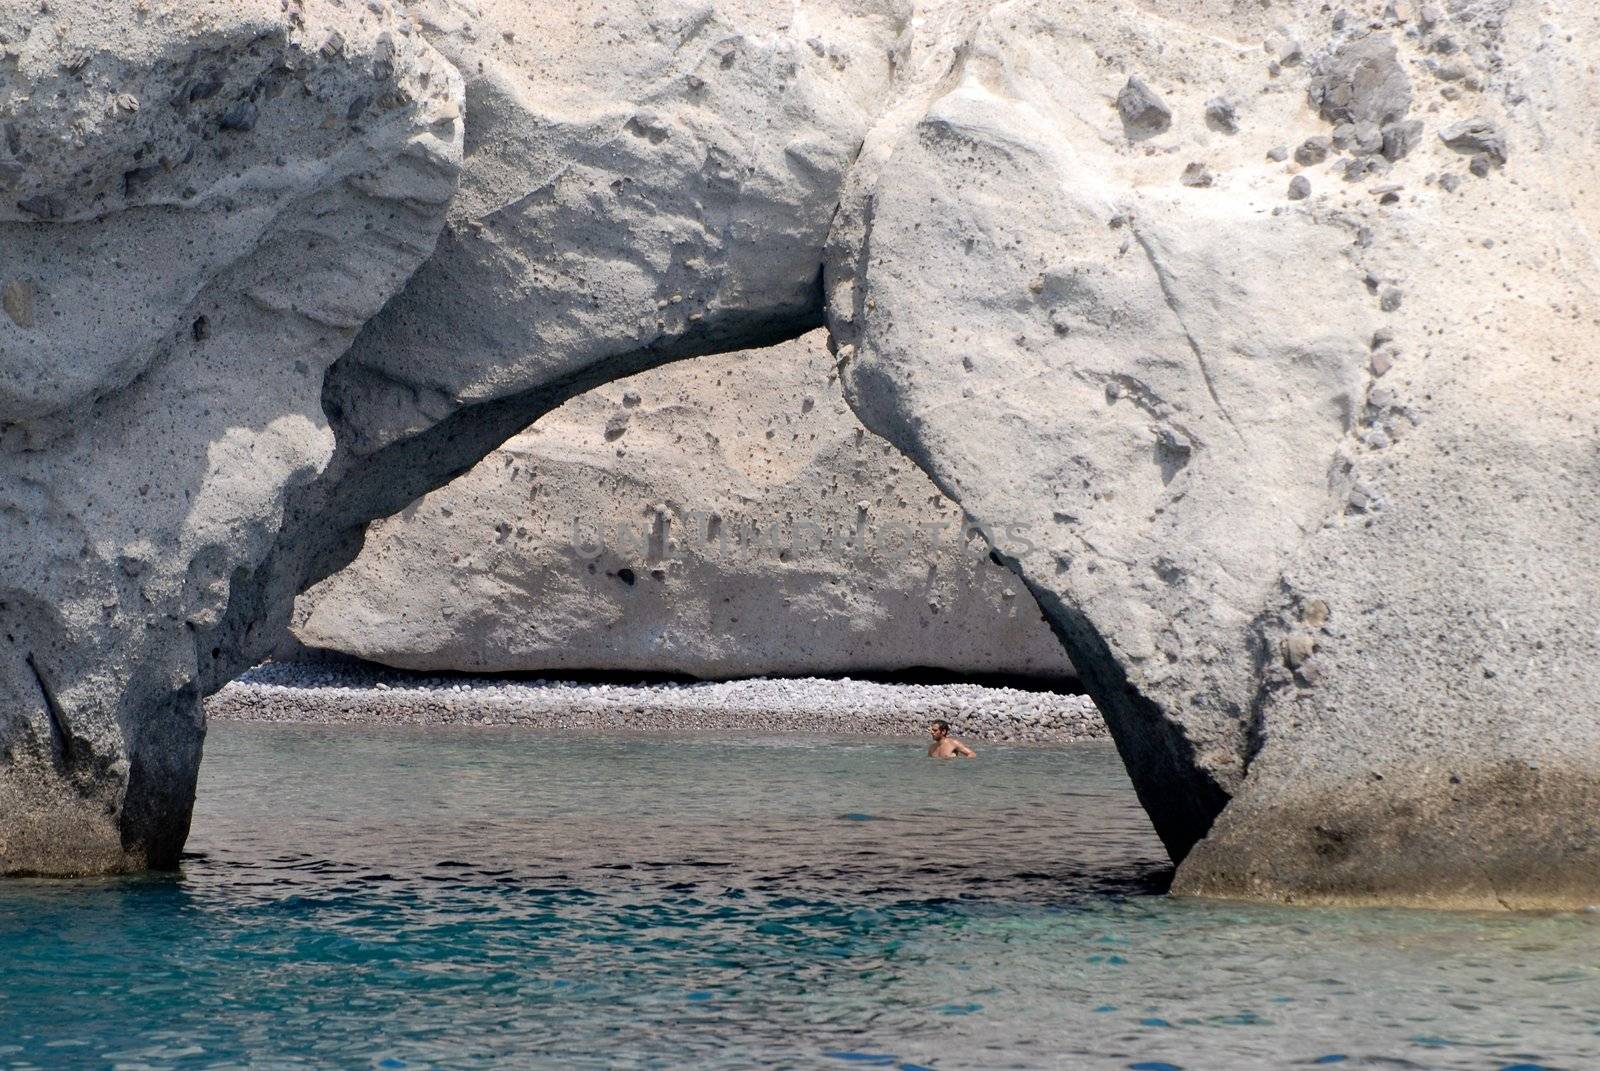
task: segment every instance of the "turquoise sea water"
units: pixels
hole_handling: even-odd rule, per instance
[[[742,735],[604,737],[503,730],[330,730],[219,725],[211,733],[189,857],[181,873],[133,880],[0,883],[0,1067],[519,1068],[1291,1068],[1579,1068],[1600,1066],[1600,915],[1504,916],[1266,908],[1166,899],[1162,856],[1109,747],[984,748],[976,762],[935,764],[918,744]]]

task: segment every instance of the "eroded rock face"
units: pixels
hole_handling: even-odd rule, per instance
[[[426,35],[465,75],[467,86],[467,168],[437,252],[407,289],[364,333],[343,364],[331,392],[355,430],[351,448],[369,454],[472,403],[583,379],[570,393],[669,359],[793,335],[819,321],[821,252],[845,173],[888,87],[906,5],[898,0],[815,0],[797,5],[758,0],[544,4],[428,0],[410,5]]]
[[[1594,148],[1552,132],[1593,105],[1594,88],[1577,86],[1586,48],[1549,41],[1596,41],[1596,16],[1573,5],[1483,5],[1452,21],[1341,17],[1336,30],[1316,3],[1252,7],[1170,3],[1163,19],[1094,4],[1010,3],[927,27],[897,101],[869,137],[840,215],[829,265],[830,313],[853,404],[997,535],[997,547],[1035,591],[1109,722],[1143,800],[1180,867],[1177,888],[1190,893],[1310,900],[1390,900],[1478,906],[1589,903],[1595,898],[1600,723],[1593,698],[1600,543],[1596,538],[1596,274],[1587,206],[1575,205],[1568,182],[1593,173]],[[1418,120],[1435,130],[1477,116],[1508,141],[1507,154],[1460,153],[1429,132],[1389,159],[1383,129]],[[1117,105],[1135,75],[1172,110],[1170,130],[1134,140]],[[1206,100],[1224,92],[1239,100],[1234,134],[1205,123]],[[1328,139],[1313,167],[1289,162],[1279,144]],[[999,522],[1021,512],[1047,535],[1014,541]],[[1231,42],[1265,39],[1277,58]],[[1197,162],[1212,182],[1182,181]]]
[[[885,93],[905,14],[899,3],[774,5],[763,0],[719,4],[483,4],[431,0],[411,6],[419,31],[465,74],[466,134],[462,181],[433,258],[366,328],[326,377],[322,396],[339,444],[324,473],[296,494],[271,551],[258,569],[233,583],[229,615],[206,638],[226,655],[209,690],[271,652],[299,592],[353,560],[368,521],[391,514],[458,475],[543,413],[598,384],[676,359],[784,341],[821,323],[821,252],[844,176],[871,118],[867,105]]]
[[[677,363],[600,387],[548,414],[451,484],[370,527],[357,561],[300,597],[294,633],[302,642],[409,669],[493,672],[586,669],[680,672],[712,677],[938,668],[967,672],[1069,677],[1072,669],[1032,598],[1011,573],[988,560],[989,546],[974,533],[963,539],[964,518],[896,448],[864,430],[844,402],[823,331],[774,347]]]
[[[128,15],[72,1],[6,11],[0,71],[0,282],[7,315],[0,318],[0,718],[0,872],[88,873],[174,864],[186,832],[203,730],[198,698],[214,650],[200,638],[225,615],[231,578],[263,557],[285,509],[286,489],[326,465],[334,442],[320,403],[322,373],[432,248],[459,168],[461,84],[452,68],[395,16],[310,2],[289,16],[275,0]]]
[[[831,319],[854,407],[972,514],[1037,597],[1103,709],[1188,893],[1512,906],[1597,900],[1597,512],[1595,178],[1593,54],[1600,13],[1567,0],[1490,0],[1420,15],[1363,2],[1331,16],[1319,3],[1060,2],[615,4],[417,2],[405,11],[310,2],[202,4],[126,17],[76,2],[0,12],[0,524],[1,710],[0,871],[87,872],[172,862],[182,841],[201,736],[196,699],[271,647],[298,591],[353,559],[367,520],[402,510],[570,396],[667,360],[782,341],[819,324],[825,236]]]
[[[6,619],[0,872],[84,873],[173,864],[185,834],[202,734],[198,699],[271,649],[299,590],[352,558],[364,526],[463,472],[515,431],[585,387],[670,359],[788,338],[820,322],[820,253],[840,183],[869,119],[861,103],[882,95],[902,14],[896,4],[529,5],[269,3],[153,6],[132,18],[79,3],[8,8],[3,19],[0,290],[0,471],[5,497],[0,613]],[[444,221],[438,268],[389,301],[433,247]],[[351,337],[388,302],[349,353]]]

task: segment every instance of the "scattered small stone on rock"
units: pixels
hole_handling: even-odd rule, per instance
[[[1388,34],[1370,34],[1354,38],[1341,45],[1318,64],[1308,91],[1311,103],[1327,121],[1334,123],[1372,123],[1380,126],[1404,119],[1413,99],[1410,81],[1399,60],[1394,40]]]
[[[54,220],[62,218],[65,214],[65,200],[58,195],[41,194],[17,201],[17,210],[44,220]]]
[[[1217,96],[1207,101],[1205,105],[1205,118],[1208,125],[1213,129],[1229,134],[1238,133],[1237,110],[1236,104],[1229,97]]]
[[[0,293],[0,304],[17,327],[30,330],[34,324],[35,287],[31,281],[19,280],[7,284]]]
[[[1299,41],[1285,30],[1280,30],[1264,43],[1265,50],[1274,56],[1274,61],[1280,68],[1298,65],[1304,58],[1304,49]]]
[[[1344,123],[1336,127],[1331,137],[1333,146],[1341,150],[1362,153],[1373,153],[1382,150],[1383,136],[1380,128],[1374,123]]]
[[[1448,146],[1458,151],[1475,154],[1485,154],[1498,164],[1504,164],[1508,158],[1508,145],[1504,134],[1493,122],[1481,117],[1476,117],[1448,126],[1440,131],[1440,138]]]
[[[1212,186],[1215,178],[1202,162],[1190,162],[1180,177],[1180,183],[1186,187],[1199,188],[1204,188]]]
[[[1311,183],[1305,175],[1297,175],[1289,183],[1288,196],[1290,200],[1303,200],[1310,196],[1311,190]]]
[[[1408,120],[1389,124],[1383,128],[1381,150],[1384,157],[1391,161],[1397,161],[1408,155],[1420,142],[1424,127],[1423,121],[1417,120]]]
[[[1372,175],[1386,173],[1389,169],[1388,163],[1380,157],[1371,156],[1353,158],[1345,161],[1343,169],[1344,177],[1347,182],[1359,182]]]
[[[1117,107],[1129,138],[1149,137],[1162,132],[1171,126],[1172,111],[1157,94],[1144,82],[1136,76],[1131,76],[1117,97]]]
[[[1319,135],[1309,138],[1296,149],[1294,155],[1296,162],[1304,166],[1312,166],[1321,163],[1327,159],[1333,147],[1332,140],[1328,137]]]
[[[220,123],[222,129],[234,132],[248,132],[254,129],[258,118],[258,110],[255,104],[247,100],[239,102],[225,112],[221,118]]]
[[[1297,632],[1287,638],[1284,645],[1284,654],[1286,663],[1292,668],[1298,668],[1311,658],[1315,651],[1316,643],[1313,635],[1303,632]]]

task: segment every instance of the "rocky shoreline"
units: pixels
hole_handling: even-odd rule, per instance
[[[1053,744],[1105,738],[1107,730],[1088,696],[971,684],[893,684],[838,678],[756,678],[726,682],[658,683],[602,683],[415,674],[376,667],[273,662],[255,668],[206,700],[208,718],[225,722],[339,725],[470,725],[618,731],[753,730],[922,736],[930,719],[948,720],[960,736],[975,741]]]

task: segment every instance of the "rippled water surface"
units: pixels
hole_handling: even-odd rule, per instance
[[[931,763],[916,743],[730,735],[603,737],[492,730],[334,730],[216,725],[209,740],[189,859],[179,875],[93,882],[0,884],[0,1067],[523,1068],[1278,1068],[1283,1067],[1576,1068],[1600,1066],[1600,915],[1503,916],[1276,909],[1166,899],[1163,856],[1109,747],[987,748],[971,763]]]

